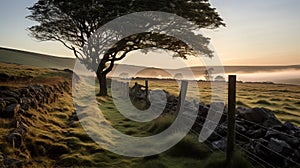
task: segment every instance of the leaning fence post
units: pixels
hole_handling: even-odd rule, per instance
[[[235,122],[236,104],[236,75],[229,75],[228,90],[228,113],[227,117],[228,121],[227,142],[226,155],[227,163],[229,163],[232,158],[234,152],[235,138]]]

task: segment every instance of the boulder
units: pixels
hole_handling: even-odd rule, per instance
[[[297,131],[299,130],[299,128],[289,121],[287,121],[281,126],[284,128],[288,130],[292,130]]]
[[[266,132],[265,139],[268,139],[275,138],[279,139],[284,136],[285,136],[284,133],[271,129],[270,129]]]
[[[300,144],[300,139],[292,135],[281,132],[275,130],[269,129],[271,130],[268,130],[265,136],[266,139],[276,138],[277,139],[282,140],[289,144],[290,146],[295,147],[299,146]]]
[[[223,138],[217,141],[213,141],[212,144],[212,148],[215,150],[222,150],[222,151],[226,149],[226,142],[225,138]]]
[[[256,154],[265,158],[269,157],[269,150],[264,146],[266,146],[268,145],[268,141],[262,138],[254,140],[253,141],[253,145],[252,143],[254,151]]]
[[[267,148],[271,150],[271,152],[278,153],[284,156],[289,156],[292,152],[293,154],[293,150],[291,146],[285,142],[285,141],[274,138],[271,138],[267,146]]]
[[[4,73],[0,73],[0,81],[8,81],[9,80],[10,76]]]
[[[241,116],[241,114],[246,113],[249,109],[250,111],[250,108],[243,106],[238,106],[236,110],[236,114],[239,116]]]
[[[300,130],[296,132],[295,132],[294,136],[298,138],[300,138]]]
[[[261,128],[261,129],[254,130],[250,130],[246,132],[246,135],[251,138],[257,139],[262,138],[264,137],[267,131],[265,129]]]
[[[254,108],[252,109],[248,108],[244,108],[242,111],[241,108],[238,112],[238,115],[242,118],[250,122],[256,123],[260,123],[265,126],[268,127],[276,125],[281,125],[281,123],[276,117],[272,111],[264,108]]]
[[[236,131],[240,133],[245,133],[247,130],[244,124],[240,122],[236,122]]]
[[[19,111],[20,107],[20,105],[18,104],[12,104],[8,106],[4,109],[5,110],[0,113],[0,117],[7,118],[11,118],[15,117],[16,113]]]
[[[285,137],[282,137],[282,140],[286,141],[291,147],[299,147],[300,145],[300,139],[296,137],[290,136],[291,137],[287,136],[283,136]]]

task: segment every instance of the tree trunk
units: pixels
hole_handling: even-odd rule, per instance
[[[100,73],[102,74],[97,74],[97,77],[99,81],[100,89],[99,94],[98,92],[97,96],[105,96],[109,95],[107,93],[107,81],[106,74],[104,73]]]

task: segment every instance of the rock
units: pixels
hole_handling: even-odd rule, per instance
[[[4,99],[6,103],[6,104],[11,105],[9,104],[14,104],[18,103],[18,100],[13,97],[5,97]]]
[[[261,128],[261,129],[254,130],[250,130],[246,132],[246,135],[251,138],[257,139],[265,137],[265,135],[267,131],[266,130]]]
[[[223,124],[219,125],[217,128],[216,126],[215,132],[218,133],[219,136],[226,136],[227,134],[227,124]]]
[[[300,138],[300,130],[296,132],[295,132],[294,136],[298,138]]]
[[[23,143],[23,138],[21,134],[19,133],[14,132],[10,134],[9,133],[7,140],[13,147],[14,148],[19,148]]]
[[[36,109],[37,107],[38,109],[38,101],[36,99],[32,98],[31,101],[30,105],[31,107]],[[52,103],[52,102],[51,101],[51,103]]]
[[[7,106],[4,111],[0,113],[0,117],[7,118],[11,118],[15,117],[16,113],[19,111],[20,107],[20,105],[18,104],[12,104],[8,106]]]
[[[19,167],[23,167],[23,165],[22,161],[19,160],[15,158],[11,158],[9,157],[5,159],[4,164],[8,167],[13,167],[11,168]]]
[[[3,110],[4,112],[5,106],[6,108],[6,103],[4,99],[0,98],[0,114]]]
[[[244,111],[240,111],[239,114],[242,118],[248,121],[254,122],[257,123],[261,123],[267,119],[267,116],[265,112],[264,114],[264,111],[258,108],[254,109],[244,109]]]
[[[30,106],[31,102],[31,99],[26,97],[22,97],[21,100],[21,108],[25,110],[28,110]]]
[[[286,121],[282,126],[282,127],[287,129],[290,130],[299,130],[299,128],[289,121]]]
[[[212,142],[212,148],[215,150],[225,150],[226,148],[226,141],[223,137],[221,140],[215,141]]]
[[[9,80],[10,76],[4,73],[0,73],[0,81],[8,81]]]
[[[276,138],[277,139],[282,140],[289,144],[290,146],[295,147],[296,147],[300,145],[300,141],[299,138],[296,137],[292,135],[283,133],[284,132],[281,132],[270,129],[271,130],[268,130],[265,136],[266,139]]]
[[[12,97],[16,99],[17,100],[19,100],[19,96],[20,97],[17,93],[10,91],[6,90],[8,91],[2,91],[1,93],[7,97]]]
[[[198,112],[200,120],[200,121],[204,121],[208,114],[209,108],[210,107],[208,107],[202,103],[200,103],[199,106],[199,114]]]
[[[292,157],[293,160],[299,163],[300,161],[300,151],[299,150],[295,150],[295,152],[293,156]]]
[[[20,95],[24,97],[25,96],[29,96],[29,92],[30,93],[28,88],[20,88],[19,91]]]
[[[253,145],[254,151],[257,155],[262,156],[268,157],[269,153],[269,150],[266,148],[264,147],[268,145],[268,141],[262,138],[255,140],[253,140]]]
[[[267,146],[267,148],[268,148],[272,151],[280,154],[284,156],[287,156],[291,154],[292,152],[293,154],[293,150],[290,145],[285,142],[285,141],[274,138],[271,138]]]
[[[242,118],[248,121],[255,123],[262,123],[264,126],[269,127],[275,125],[281,125],[281,122],[277,119],[272,111],[264,108],[255,108],[251,109],[247,108],[242,109],[244,110],[239,110],[238,115]]]
[[[236,110],[236,114],[239,116],[241,116],[241,114],[243,114],[247,112],[249,109],[250,111],[250,108],[243,106],[238,106]]]
[[[284,136],[286,137],[281,138],[288,143],[291,147],[296,147],[300,146],[300,142],[299,138],[294,137],[290,136],[292,137]]]
[[[244,123],[240,123],[236,122],[236,131],[240,133],[245,133],[247,130],[243,124]]]
[[[277,139],[283,136],[284,136],[286,135],[282,135],[284,134],[280,132],[272,129],[269,129],[266,133],[265,137],[266,139],[277,138]]]

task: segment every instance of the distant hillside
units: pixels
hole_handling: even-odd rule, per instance
[[[42,54],[35,53],[12,49],[2,48],[0,46],[0,62],[19,64],[47,68],[52,68],[63,69],[67,68],[72,69],[74,68],[75,59],[71,58],[66,58],[58,57]],[[178,74],[187,72],[191,70],[196,78],[203,78],[205,73],[206,67],[202,66],[197,66],[188,68],[168,69],[164,69],[153,67],[146,67],[133,65],[121,64],[116,64],[113,70],[109,75],[117,77],[126,75],[131,76],[134,74],[135,77],[156,78],[171,78]],[[225,74],[236,74],[240,75],[245,74],[258,74],[261,72],[275,72],[291,70],[295,70],[300,71],[300,65],[290,65],[286,66],[224,66]],[[285,75],[283,79],[279,78],[270,80],[270,81],[279,83],[294,84],[299,84],[300,77],[296,76],[288,78]],[[186,78],[193,78],[189,75],[185,75]],[[262,81],[258,78],[252,81]],[[240,80],[244,80],[242,77]],[[211,72],[214,73],[214,71]]]
[[[289,65],[285,66],[225,66],[223,67],[225,72],[228,73],[250,73],[265,72],[269,72],[280,71],[290,69],[300,70],[300,65]],[[206,69],[206,67],[202,66],[195,66],[190,69],[195,73],[203,73]],[[187,68],[182,68],[179,70],[187,70]]]
[[[39,67],[50,68],[64,69],[66,68],[73,69],[75,61],[75,59],[71,58],[64,58],[47,55],[30,52],[12,49],[9,49],[0,47],[0,62],[10,63],[26,65]]]

